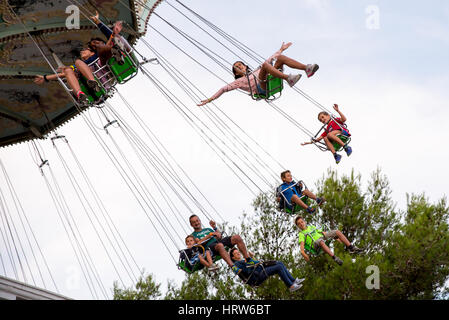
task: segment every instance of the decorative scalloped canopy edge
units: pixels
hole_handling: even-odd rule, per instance
[[[48,74],[52,71],[43,59],[36,64],[40,56],[39,51],[26,33],[22,31],[23,27],[13,26],[16,33],[12,32],[12,16],[9,11],[9,17],[5,4],[7,0],[0,0],[0,147],[10,146],[40,138],[30,130],[29,123],[36,124],[35,129],[45,138],[54,130],[59,128],[79,115],[79,112],[63,90],[57,83],[52,83],[45,86],[38,86],[32,83],[35,74]],[[64,52],[64,46],[78,44],[85,42],[94,34],[101,35],[96,27],[85,19],[78,30],[69,30],[62,24],[58,25],[48,12],[34,12],[33,8],[40,8],[55,2],[48,0],[8,0],[12,4],[23,3],[30,8],[20,11],[26,25],[32,31],[41,30],[40,34],[66,65],[72,64],[71,56]],[[125,8],[119,6],[120,0],[92,0],[84,1],[78,0],[72,2],[79,2],[83,4],[92,3],[100,10],[101,5],[111,7],[107,10],[100,12],[100,16],[114,19],[114,14],[120,18],[128,16],[124,29],[130,43],[134,43],[147,32],[147,26],[152,13],[163,0],[140,0],[145,6],[134,1],[129,1],[132,12],[131,16],[128,9],[121,12],[115,8]],[[35,96],[36,92],[45,108],[49,111],[50,123],[45,118],[43,112],[39,113],[39,103],[31,101],[30,97]],[[47,24],[40,23],[38,17],[49,19]],[[21,80],[26,81],[21,92],[22,84],[17,82]],[[14,119],[14,115],[18,115],[19,122]],[[60,100],[60,105],[53,103]],[[131,31],[127,26],[133,27]],[[90,11],[94,10],[92,5]],[[62,12],[60,7],[56,8]]]

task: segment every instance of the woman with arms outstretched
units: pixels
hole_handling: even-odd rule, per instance
[[[283,51],[290,47],[292,43],[290,42],[286,44],[283,43],[280,49],[263,63],[260,67],[253,71],[250,70],[247,65],[240,61],[234,62],[232,69],[235,79],[235,81],[223,87],[210,98],[202,101],[197,106],[202,106],[220,97],[223,93],[238,89],[263,95],[267,95],[267,78],[269,74],[274,77],[286,80],[291,87],[295,85],[297,81],[301,78],[301,74],[293,75],[294,74],[286,75],[281,70],[285,64],[286,65],[291,68],[305,71],[308,77],[311,77],[320,67],[316,64],[308,64],[306,65],[282,54]],[[272,63],[276,58],[274,65]]]

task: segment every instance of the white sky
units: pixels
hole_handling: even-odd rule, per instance
[[[306,181],[313,191],[315,181],[324,175],[330,166],[342,174],[359,171],[365,184],[371,172],[380,167],[391,183],[392,197],[400,209],[406,208],[406,193],[425,193],[433,202],[446,195],[449,176],[446,166],[449,160],[446,142],[449,137],[446,121],[449,115],[448,100],[449,4],[445,1],[433,1],[432,5],[418,1],[333,1],[329,0],[285,1],[278,8],[270,1],[215,1],[198,0],[185,2],[193,9],[262,55],[267,57],[277,51],[283,41],[294,43],[284,54],[305,63],[318,63],[321,69],[310,79],[304,76],[297,86],[328,108],[337,102],[348,119],[347,123],[352,134],[353,153],[349,159],[344,155],[338,167],[329,153],[323,153],[313,146],[301,147],[299,143],[309,139],[262,101],[256,103],[240,92],[226,93],[216,104],[281,163],[297,177]],[[173,109],[148,80],[141,75],[119,89],[226,220],[232,225],[238,225],[243,211],[250,212],[253,196],[199,137]],[[167,278],[180,284],[185,274],[179,271],[146,217],[89,131],[81,116],[57,131],[66,136],[90,177],[139,266],[152,273],[165,290]],[[76,299],[92,299],[86,285],[44,182],[30,154],[27,144],[0,149],[0,156],[16,189],[61,293]],[[106,288],[111,288],[116,276],[61,170],[61,164],[49,141],[40,143],[64,190]],[[183,71],[195,85],[210,96],[222,86],[222,82],[192,63],[149,28],[146,39],[165,57]],[[316,117],[319,110],[287,86],[278,105],[314,133],[321,126]],[[155,11],[186,32],[205,41],[211,49],[232,62],[238,59],[204,36],[163,2]],[[148,65],[148,69],[173,90],[199,115],[201,111],[182,94],[158,66]],[[153,17],[149,23],[187,50],[194,51],[157,18]],[[230,83],[233,77],[196,52],[195,57]],[[120,114],[126,115],[125,108],[117,96],[110,101]],[[149,58],[154,55],[140,42],[137,49]],[[4,263],[8,264],[4,243],[0,239],[0,251]],[[100,121],[95,110],[87,114],[100,127]],[[14,278],[11,268],[7,268],[6,276]],[[187,219],[191,212],[184,210],[180,213]],[[8,193],[1,174],[3,193]],[[47,278],[47,289],[54,289]],[[131,282],[123,275],[126,285]],[[0,274],[5,275],[1,265]]]

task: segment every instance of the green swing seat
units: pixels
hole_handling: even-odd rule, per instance
[[[297,204],[295,204],[295,206],[291,209],[286,206],[285,207],[284,209],[286,213],[293,215],[302,210],[306,210],[305,209]],[[305,196],[302,196],[300,199],[308,206],[310,206],[310,201],[309,197]]]
[[[83,76],[80,77],[79,82],[81,90],[85,93],[88,99],[90,104],[102,102],[107,99],[110,88],[114,88],[116,84],[122,84],[128,81],[136,75],[138,71],[137,61],[131,53],[122,52],[123,60],[123,64],[119,64],[115,57],[110,58],[105,66],[99,66],[99,59],[97,59],[88,65],[92,66],[96,69],[93,73],[95,79],[100,87],[100,92],[95,92],[87,86],[87,79]]]
[[[350,136],[345,135],[341,134],[338,134],[337,137],[339,137],[341,139],[345,146],[348,145],[351,140]],[[336,152],[340,151],[343,147],[343,146],[342,146],[336,142],[332,142],[333,146]]]
[[[204,268],[204,267],[199,260],[196,264],[192,265],[188,262],[186,262],[185,255],[180,255],[179,260],[178,265],[177,263],[178,269],[179,269],[185,270],[184,271],[189,274],[192,274]],[[212,259],[213,263],[215,263],[222,259],[220,255],[213,255]],[[202,251],[201,255],[205,253],[205,248],[201,245],[196,245],[203,250]],[[231,248],[229,248],[225,246],[226,251],[227,251]],[[184,251],[182,250],[181,249],[180,253]]]
[[[204,267],[199,261],[194,265],[192,266],[183,259],[180,259],[179,263],[178,264],[178,268],[184,270],[186,273],[191,274],[192,274],[204,268]],[[212,258],[213,263],[215,263],[220,260],[221,260],[221,256],[217,255]]]
[[[137,74],[138,69],[136,59],[132,58],[131,54],[123,53],[123,61],[124,63],[120,65],[114,57],[112,57],[108,60],[108,64],[117,81],[117,83],[122,84],[126,82],[132,78]]]
[[[317,256],[323,253],[323,250],[321,250],[321,246],[318,250],[316,250],[313,245],[313,238],[308,234],[306,234],[304,243],[304,247],[305,251],[309,254],[312,254]],[[332,239],[329,239],[325,241],[325,243],[328,247]],[[311,239],[311,243],[308,243],[307,241],[307,237],[310,237]]]
[[[283,80],[279,78],[276,78],[271,75],[267,75],[267,82],[266,95],[262,94],[256,93],[253,94],[253,98],[257,100],[264,99],[269,100],[273,100],[279,97],[274,97],[274,95],[278,93],[281,94],[281,93],[283,89]]]
[[[282,190],[282,185],[281,185],[277,187],[276,192],[276,196],[281,198],[278,208],[279,211],[283,211],[288,214],[293,215],[302,210],[305,211],[305,209],[297,204],[295,204],[291,209],[290,207],[292,206],[287,206],[288,201],[287,200],[284,195],[284,191],[288,189],[289,188]],[[292,187],[298,188],[298,185],[300,189],[297,189],[299,194],[301,194],[300,199],[301,200],[309,207],[310,207],[311,203],[311,201],[309,197],[303,194],[302,193],[302,187],[303,185],[305,190],[308,190],[307,187],[303,181],[297,181]]]
[[[79,84],[81,89],[86,95],[89,101],[89,103],[94,103],[98,102],[102,100],[102,98],[106,96],[106,91],[101,85],[100,87],[100,91],[98,92],[93,91],[87,84],[87,79],[83,76],[81,76],[79,80]]]

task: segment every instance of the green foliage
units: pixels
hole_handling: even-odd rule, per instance
[[[437,297],[439,288],[443,287],[449,276],[449,211],[445,198],[434,205],[430,204],[424,195],[408,195],[407,211],[403,213],[404,223],[400,225],[397,233],[393,234],[390,242],[385,250],[385,257],[392,265],[385,277],[386,284],[392,289],[391,295],[398,299],[433,299]],[[401,285],[396,285],[399,280]]]
[[[316,185],[316,194],[327,199],[319,213],[313,215],[302,213],[308,223],[327,230],[338,229],[353,243],[365,249],[364,254],[355,256],[348,253],[341,242],[334,241],[330,247],[344,262],[342,266],[337,265],[326,253],[311,257],[310,262],[306,262],[301,255],[298,240],[298,230],[294,224],[294,216],[276,210],[275,194],[261,194],[253,201],[254,213],[242,215],[240,228],[230,228],[227,234],[239,234],[258,260],[278,260],[283,262],[294,277],[306,278],[302,289],[291,294],[278,276],[272,276],[256,289],[243,284],[224,262],[217,273],[209,274],[206,269],[186,277],[179,287],[170,281],[165,299],[362,299],[448,299],[449,289],[445,285],[449,278],[449,210],[445,197],[433,205],[424,195],[407,195],[407,206],[404,211],[396,210],[387,178],[377,169],[371,176],[364,191],[360,176],[353,172],[348,176],[338,176],[336,171],[330,170]],[[149,293],[133,294],[129,291],[119,291],[119,298],[154,297],[151,292],[159,293],[159,286],[154,284],[150,276],[147,287],[158,289],[154,292],[141,285],[139,290]],[[371,265],[379,269],[379,288],[368,289],[366,283],[370,274],[366,272]]]
[[[127,288],[123,289],[119,288],[118,283],[114,281],[113,294],[113,300],[151,300],[159,298],[161,295],[160,289],[160,285],[153,281],[153,276],[150,274],[144,278],[143,271],[142,274],[139,278],[134,288]]]
[[[338,178],[336,171],[328,170],[327,175],[318,182],[318,194],[325,197],[327,200],[323,207],[323,214],[319,217],[319,221],[330,229],[338,229],[350,239],[358,243],[366,249],[367,253],[372,253],[381,250],[384,244],[384,240],[388,239],[397,223],[397,215],[394,210],[394,205],[390,196],[391,192],[387,178],[381,174],[379,169],[372,174],[366,193],[362,193],[361,179],[361,175],[355,175],[353,171],[350,176],[345,176]]]

